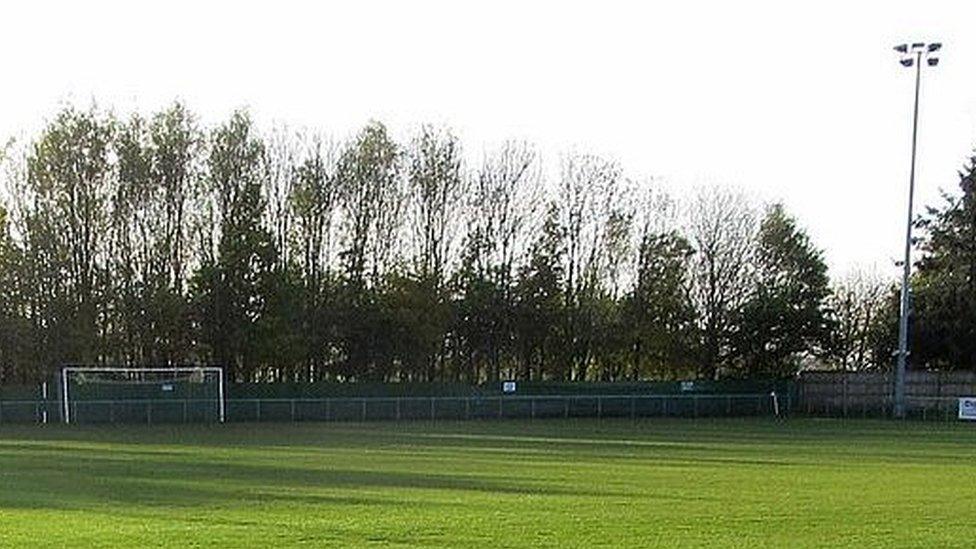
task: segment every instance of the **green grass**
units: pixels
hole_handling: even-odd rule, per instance
[[[972,425],[875,422],[736,420],[546,421],[338,424],[246,424],[176,427],[0,427],[0,547],[305,546],[475,547],[800,546],[972,546],[976,541],[976,430]]]

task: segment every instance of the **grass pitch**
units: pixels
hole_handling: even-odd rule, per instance
[[[0,427],[0,547],[90,547],[337,546],[423,547],[854,546],[972,546],[976,537],[976,430],[972,425],[875,422],[733,420],[547,421],[332,424],[236,424],[219,426],[91,427]]]

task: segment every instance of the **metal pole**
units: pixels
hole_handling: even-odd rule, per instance
[[[42,384],[42,398],[43,402],[42,415],[42,423],[47,425],[48,421],[47,403],[48,399],[48,386],[45,380]]]
[[[69,424],[70,422],[70,415],[68,387],[67,383],[68,375],[68,368],[62,368],[61,375],[63,415],[63,419],[64,423]]]
[[[907,364],[908,346],[908,319],[909,315],[911,259],[913,203],[915,179],[919,102],[922,52],[918,51],[915,56],[916,71],[910,177],[906,234],[904,253],[902,281],[900,298],[899,343],[896,372],[894,414],[895,418],[905,418],[905,380]]]

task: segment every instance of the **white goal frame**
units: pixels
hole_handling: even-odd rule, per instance
[[[179,373],[184,372],[193,373],[197,372],[208,373],[216,373],[218,381],[218,400],[219,422],[224,424],[226,415],[225,380],[223,367],[210,366],[206,367],[183,366],[142,368],[138,367],[98,367],[66,366],[61,368],[61,376],[62,410],[64,423],[71,424],[70,398],[69,383],[70,373],[96,373],[100,372],[123,373],[135,372],[140,373]]]

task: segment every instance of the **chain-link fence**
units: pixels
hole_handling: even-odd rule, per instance
[[[226,420],[234,422],[285,421],[386,421],[499,419],[683,417],[688,418],[787,415],[793,406],[792,396],[766,393],[682,394],[660,395],[617,394],[599,395],[527,395],[404,397],[272,398],[231,398],[226,401]],[[218,404],[214,399],[169,398],[165,399],[120,399],[80,400],[69,402],[72,423],[171,423],[214,422],[219,420]],[[45,410],[53,402],[29,401],[4,402],[0,422],[42,422]]]

